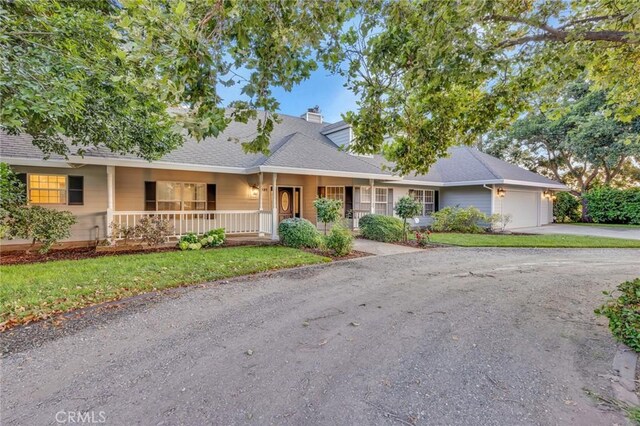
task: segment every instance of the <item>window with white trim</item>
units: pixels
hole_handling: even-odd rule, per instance
[[[326,186],[325,189],[325,197],[331,199],[338,200],[342,201],[342,202],[344,206],[345,194],[345,188],[341,186]]]
[[[409,189],[409,196],[413,198],[417,202],[421,205],[422,209],[420,216],[427,216],[435,211],[435,199],[434,190],[426,189]]]
[[[191,183],[158,181],[156,184],[157,204],[157,211],[187,210],[206,210],[207,198],[207,189],[205,183]]]
[[[37,204],[67,204],[67,176],[63,175],[52,175],[30,174],[28,176],[28,199],[30,203]]]
[[[375,187],[375,201],[374,210],[376,214],[387,215],[388,213],[388,188],[381,188]]]

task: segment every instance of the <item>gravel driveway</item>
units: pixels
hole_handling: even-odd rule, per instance
[[[610,397],[609,378],[615,347],[603,320],[595,317],[592,309],[604,299],[600,291],[613,288],[618,282],[640,275],[640,250],[475,249],[445,248],[416,253],[360,259],[183,290],[120,309],[120,315],[94,313],[87,326],[68,335],[5,355],[2,367],[2,425],[49,425],[78,411],[87,412],[109,424],[481,424],[625,424],[619,413],[600,409],[584,390]],[[21,336],[2,335],[5,345]]]

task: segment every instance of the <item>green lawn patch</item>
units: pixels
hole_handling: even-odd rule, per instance
[[[628,224],[617,224],[595,223],[590,223],[577,222],[573,223],[566,223],[567,225],[586,226],[594,227],[609,228],[619,228],[636,229],[640,229],[640,225]]]
[[[295,249],[278,246],[242,247],[195,251],[182,251],[101,257],[81,260],[70,260],[18,265],[0,266],[0,322],[4,327],[47,317],[53,314],[155,290],[200,283],[271,270],[328,262],[328,258]]]
[[[431,242],[461,246],[474,247],[519,247],[562,248],[640,248],[640,240],[634,240],[603,237],[581,236],[555,234],[551,235],[516,235],[482,234],[442,233],[432,233],[430,240]]]

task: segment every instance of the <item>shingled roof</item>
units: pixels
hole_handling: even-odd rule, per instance
[[[394,176],[384,159],[379,156],[368,157],[353,155],[337,147],[325,134],[345,126],[344,122],[330,124],[309,122],[302,118],[280,114],[280,123],[276,124],[272,133],[269,155],[259,154],[246,154],[239,142],[248,141],[255,137],[256,122],[251,120],[247,123],[232,122],[218,137],[211,137],[199,142],[187,137],[183,145],[152,164],[133,155],[118,155],[104,148],[91,148],[80,157],[73,149],[69,159],[53,154],[50,160],[52,166],[60,162],[119,165],[212,171],[222,171],[238,173],[281,172],[367,178],[372,178],[397,182],[401,177]],[[413,175],[404,177],[403,182],[421,185],[448,186],[490,183],[522,183],[536,186],[563,187],[560,183],[483,153],[474,148],[464,147],[455,147],[449,150],[449,155],[437,161],[426,175]],[[31,164],[26,160],[40,161],[44,156],[42,151],[32,144],[32,138],[27,135],[15,136],[0,132],[0,159],[15,164]]]

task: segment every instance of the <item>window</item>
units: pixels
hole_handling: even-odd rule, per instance
[[[387,215],[387,211],[388,209],[387,205],[388,201],[388,192],[387,188],[379,188],[375,188],[375,201],[374,210],[376,214]]]
[[[419,203],[422,207],[421,216],[427,216],[435,211],[435,201],[434,190],[422,189],[409,189],[409,196]]]
[[[330,199],[339,200],[343,202],[344,204],[344,187],[332,186],[326,186],[325,191],[325,197]]]
[[[360,187],[360,202],[369,204],[371,201],[371,187]]]
[[[50,175],[28,174],[28,198],[30,203],[37,204],[67,204],[67,177],[63,175]]]
[[[203,183],[159,182],[156,182],[156,194],[157,210],[161,211],[184,210],[205,210],[207,207],[207,185]]]

